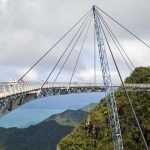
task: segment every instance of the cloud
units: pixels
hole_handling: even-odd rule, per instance
[[[0,0],[0,10],[5,10],[7,6],[9,0]]]
[[[86,12],[91,8],[94,2],[90,0],[78,0],[74,1],[64,0],[63,1],[57,0],[54,1],[50,0],[5,0],[0,0],[0,68],[6,68],[6,70],[1,72],[0,80],[8,80],[8,78],[18,78],[21,73],[20,71],[24,71],[35,63],[73,24]],[[109,0],[101,1],[95,0],[95,3],[128,28],[148,43],[150,43],[150,32],[149,28],[150,22],[150,16],[149,1],[145,0],[141,1],[131,0],[122,1],[118,0]],[[149,50],[127,33],[123,31],[120,27],[113,23],[103,14],[104,17],[126,50],[136,67],[137,66],[150,65]],[[41,80],[45,78],[55,65],[61,55],[75,32],[75,30],[70,34],[52,51],[46,57],[33,71],[27,79],[30,80]],[[92,80],[93,64],[93,29],[91,27],[76,71],[77,75],[76,80]],[[63,72],[65,74],[62,79],[67,79],[67,75],[72,72],[82,42],[80,41],[71,57],[64,68]],[[121,57],[116,48],[111,43],[114,53],[123,77],[127,76],[130,72],[123,62]],[[116,72],[112,59],[107,49],[108,56],[110,67],[112,72]],[[64,58],[58,66],[54,75],[61,67],[64,61]],[[99,60],[97,55],[97,65],[100,65]],[[100,74],[101,70],[98,71]]]
[[[25,78],[26,81],[37,81],[38,79],[38,73],[35,71],[30,71],[30,72]],[[26,68],[18,70],[18,74],[21,76],[23,76],[29,69],[30,68]]]
[[[75,79],[73,79],[77,81],[75,82],[80,81],[87,83],[94,83],[95,73],[94,75],[94,70],[92,69],[86,69],[88,70],[84,70],[76,74]],[[100,71],[98,70],[96,70],[96,77],[97,83],[102,83],[102,76]]]

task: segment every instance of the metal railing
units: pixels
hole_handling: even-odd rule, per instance
[[[4,83],[0,83],[0,98],[4,98],[9,96],[18,94],[28,92],[37,91],[41,89],[42,83],[37,82],[35,83],[18,83],[2,82]],[[99,83],[95,84],[96,83],[70,83],[72,84],[66,83],[49,83],[45,84],[43,88],[47,89],[52,88],[83,88],[89,87],[93,88],[91,87],[100,88],[104,88],[104,85]],[[150,89],[150,84],[126,84],[124,85],[128,88],[145,88]],[[122,87],[117,85],[115,86],[113,87]]]

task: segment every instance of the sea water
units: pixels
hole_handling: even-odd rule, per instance
[[[0,127],[11,128],[9,127],[14,127],[23,128],[39,123],[47,118],[52,115],[60,113],[68,109],[70,109],[74,110],[79,109],[91,103],[97,103],[104,97],[104,93],[87,93],[85,94],[74,94],[59,96],[52,96],[44,98],[39,99],[28,103],[11,112],[4,116],[0,118]]]

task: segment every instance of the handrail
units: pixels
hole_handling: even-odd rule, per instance
[[[4,98],[9,96],[23,93],[27,92],[36,91],[40,90],[40,89],[42,85],[42,83],[38,82],[33,83],[31,82],[23,83],[7,82],[1,82],[0,85],[0,98]],[[69,88],[67,87],[74,88],[87,88],[85,87],[90,88],[88,87],[93,88],[104,88],[104,85],[100,83],[71,83],[69,87],[69,83],[54,83],[56,84],[51,83],[47,83],[43,88],[47,89],[52,88]],[[150,88],[150,84],[142,84],[138,83],[140,84],[126,84],[124,85],[128,88],[148,88],[148,89]],[[115,87],[122,87],[118,85],[114,85],[116,86],[112,86]]]

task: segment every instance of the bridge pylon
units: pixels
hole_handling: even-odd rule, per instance
[[[97,11],[95,4],[93,7],[93,11],[94,19],[95,29],[98,47],[99,54],[101,67],[102,71],[102,73],[104,85],[106,95],[107,109],[108,107],[109,117],[109,121],[112,133],[112,135],[114,146],[114,150],[124,150],[122,137],[121,132],[117,107],[115,98],[114,91],[112,84],[112,83],[109,66],[107,58],[106,50],[105,49],[103,36],[102,31],[102,26],[101,21],[98,10]]]

